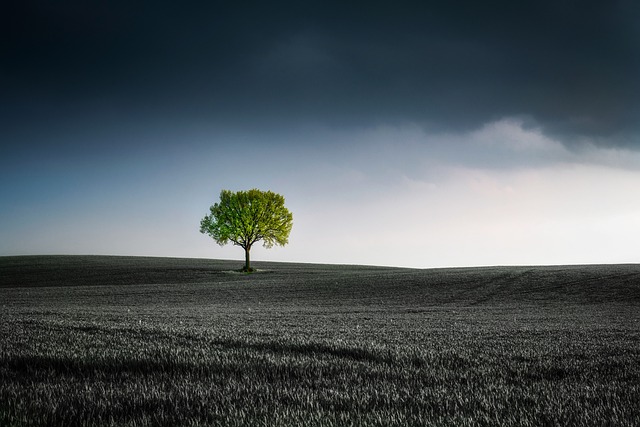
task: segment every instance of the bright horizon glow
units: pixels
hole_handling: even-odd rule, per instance
[[[282,194],[295,218],[289,244],[283,248],[253,248],[252,259],[260,260],[425,267],[495,265],[539,265],[640,262],[640,197],[640,25],[640,3],[628,2],[446,2],[374,3],[330,2],[270,4],[264,7],[211,3],[113,2],[98,8],[69,2],[12,2],[0,31],[4,37],[0,107],[0,254],[105,254],[243,259],[241,249],[219,246],[199,232],[199,222],[224,189],[235,191],[256,188]]]
[[[252,260],[413,267],[418,268],[505,265],[542,265],[636,263],[640,238],[640,199],[633,196],[640,186],[640,153],[585,145],[573,151],[533,126],[525,128],[519,119],[505,118],[465,133],[429,133],[413,125],[346,131],[315,128],[269,134],[265,143],[265,133],[196,133],[191,140],[155,155],[146,150],[90,167],[91,158],[78,163],[50,157],[30,180],[18,184],[40,191],[16,190],[4,198],[14,202],[1,214],[0,255],[71,254],[211,258],[243,261],[242,249],[229,245],[222,247],[199,232],[199,222],[224,189],[236,190],[258,188],[283,194],[295,220],[288,245],[267,250],[257,245],[252,250]],[[249,174],[240,173],[232,163],[235,153],[247,153],[244,158],[251,167]],[[232,148],[222,149],[207,144],[206,140],[224,140]],[[312,143],[295,145],[306,134],[314,135]]]

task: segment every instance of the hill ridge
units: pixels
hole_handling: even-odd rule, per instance
[[[640,264],[561,266],[513,266],[419,269],[387,267],[255,261],[254,265],[263,271],[256,274],[228,274],[241,267],[241,261],[186,258],[60,255],[56,256],[32,256],[0,257],[0,288],[7,292],[12,289],[35,288],[105,287],[104,294],[134,292],[136,287],[146,286],[157,287],[156,298],[182,303],[176,294],[185,294],[186,301],[200,296],[203,301],[209,301],[253,304],[262,300],[288,305],[304,305],[313,300],[315,304],[340,305],[351,304],[417,306],[449,305],[480,306],[500,304],[555,304],[640,303]]]

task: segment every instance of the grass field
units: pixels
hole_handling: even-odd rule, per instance
[[[125,425],[205,425],[322,426],[345,425],[400,426],[415,425],[486,426],[597,425],[636,426],[640,421],[640,266],[505,267],[420,270],[392,268],[254,262],[260,272],[248,275],[235,272],[242,262],[159,258],[59,256],[59,257],[0,257],[0,426]]]

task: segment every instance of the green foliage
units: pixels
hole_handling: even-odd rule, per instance
[[[249,251],[256,242],[262,241],[264,247],[271,248],[274,244],[282,246],[288,243],[288,238],[292,227],[293,217],[291,213],[284,205],[285,200],[283,196],[270,191],[263,191],[256,189],[234,192],[227,190],[222,190],[220,194],[220,201],[210,207],[210,214],[205,216],[200,222],[200,232],[209,235],[220,245],[224,245],[230,242],[245,249],[246,257],[246,270],[250,271],[249,260]]]

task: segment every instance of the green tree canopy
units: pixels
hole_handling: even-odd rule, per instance
[[[288,243],[288,238],[292,227],[293,217],[291,213],[284,205],[285,200],[283,196],[270,191],[263,191],[256,189],[234,192],[227,190],[222,190],[220,194],[220,201],[210,207],[210,214],[205,216],[200,222],[200,232],[209,235],[221,246],[230,242],[245,249],[245,264],[244,271],[251,271],[249,254],[252,246],[258,241],[262,241],[264,247],[271,248],[274,244],[282,246]]]

